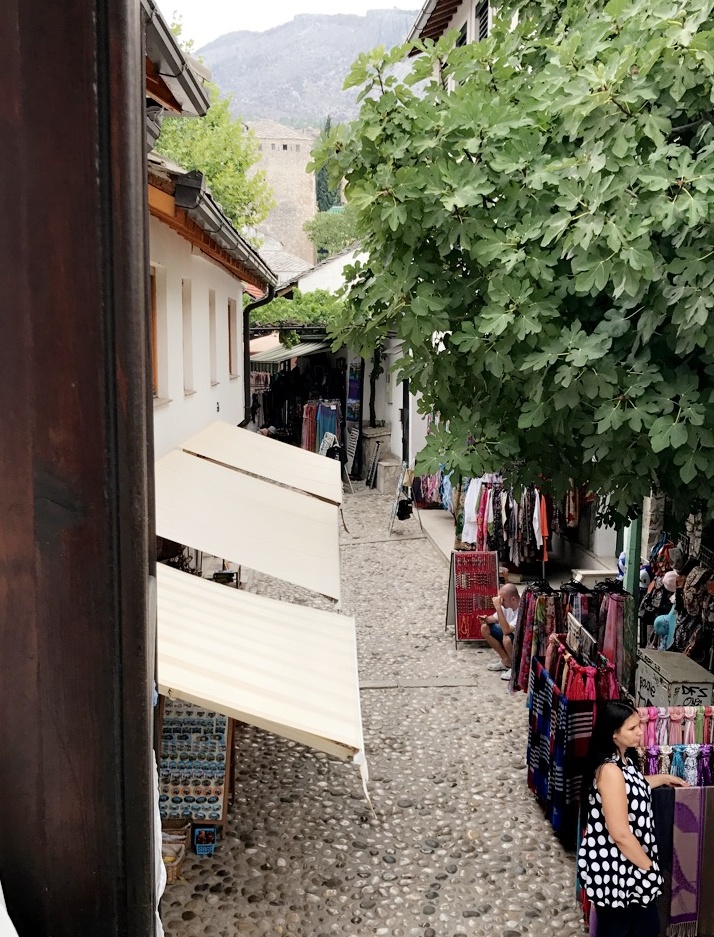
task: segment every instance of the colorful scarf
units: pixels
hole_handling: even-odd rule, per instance
[[[711,863],[714,856],[714,787],[708,787],[704,792],[704,820],[702,838],[702,870],[704,874],[710,876]],[[711,880],[709,876],[706,885],[700,892],[699,899],[698,921],[700,935],[714,935],[714,889],[711,885]]]
[[[668,934],[672,937],[698,937],[698,909],[701,881],[701,856],[704,813],[704,790],[700,788],[675,788],[675,797],[673,840],[672,891]]]

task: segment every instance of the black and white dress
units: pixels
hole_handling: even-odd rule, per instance
[[[659,871],[657,848],[655,840],[650,787],[640,771],[626,759],[615,757],[611,759],[623,772],[627,794],[630,829],[652,861],[652,868],[645,872],[628,860],[615,844],[608,831],[602,809],[601,797],[594,779],[589,795],[587,827],[578,853],[578,873],[587,896],[596,905],[614,908],[622,908],[632,905],[646,906],[656,899],[662,890],[663,879]]]

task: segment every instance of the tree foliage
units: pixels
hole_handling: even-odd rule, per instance
[[[173,160],[186,170],[198,169],[204,174],[212,194],[238,230],[254,226],[264,220],[274,203],[273,195],[264,172],[254,168],[259,159],[258,139],[239,121],[230,115],[230,97],[222,97],[216,85],[210,85],[211,105],[206,116],[202,118],[173,117],[164,119],[156,148],[161,154]]]
[[[280,297],[265,305],[251,311],[251,326],[272,327],[279,329],[287,329],[298,326],[308,326],[325,327],[333,325],[339,318],[343,301],[332,293],[325,290],[317,290],[305,293],[295,289],[292,300]]]
[[[341,204],[341,188],[340,184],[331,189],[329,184],[328,171],[327,166],[323,166],[315,173],[316,185],[316,197],[318,212],[327,212],[332,208]],[[323,137],[329,137],[331,129],[331,119],[329,115],[325,122],[322,133]]]
[[[557,495],[572,479],[610,497],[610,518],[632,516],[652,485],[666,492],[680,516],[699,498],[714,509],[714,94],[714,0],[548,0],[505,4],[488,40],[453,49],[453,37],[422,45],[413,74],[402,83],[388,76],[389,65],[403,57],[407,48],[360,56],[346,84],[363,86],[361,116],[352,125],[336,129],[316,153],[316,164],[328,163],[332,179],[344,177],[370,263],[355,267],[338,335],[367,354],[392,329],[405,342],[401,371],[423,395],[424,407],[442,414],[441,428],[428,444],[423,463],[444,462],[464,475],[502,468],[515,484],[546,477]]]
[[[334,210],[319,213],[303,225],[303,229],[315,247],[319,258],[327,258],[353,245],[357,239],[355,219],[355,213],[349,205],[345,205],[341,210]]]

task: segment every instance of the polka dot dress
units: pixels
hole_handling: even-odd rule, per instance
[[[627,794],[630,828],[645,852],[653,860],[652,868],[645,873],[624,856],[610,836],[605,823],[600,794],[594,781],[590,791],[587,827],[578,854],[578,873],[587,896],[594,904],[614,908],[622,908],[633,904],[643,906],[650,904],[661,893],[663,880],[659,872],[649,785],[640,772],[630,763],[621,759],[612,758],[623,772]]]

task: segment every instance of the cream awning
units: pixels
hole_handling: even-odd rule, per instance
[[[225,422],[217,421],[182,443],[181,449],[233,468],[310,494],[338,505],[342,503],[342,487],[340,473],[340,462],[234,426]]]
[[[295,358],[320,352],[329,348],[328,342],[302,342],[289,348],[281,344],[276,347],[262,351],[252,355],[250,359],[251,363],[277,363]]]
[[[155,464],[156,529],[158,535],[325,595],[340,601],[339,515],[337,506],[303,493],[287,489],[186,452],[174,450]]]
[[[223,586],[158,564],[158,681],[161,694],[180,698],[360,765],[366,779],[354,618],[282,602]]]

